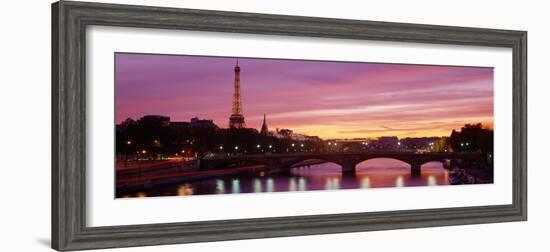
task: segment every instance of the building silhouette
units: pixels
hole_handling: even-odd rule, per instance
[[[238,64],[238,59],[237,62],[234,68],[235,75],[234,80],[234,90],[232,108],[232,113],[229,119],[229,127],[232,128],[244,128],[246,127],[244,118],[242,110],[241,96],[240,87],[240,68]]]
[[[199,128],[208,128],[219,129],[219,127],[211,120],[203,119],[199,119],[198,117],[194,117],[189,120],[191,121],[171,121],[169,122],[169,126],[174,129],[180,129]]]
[[[262,127],[260,133],[263,135],[267,136],[269,134],[268,127],[266,121],[266,116],[264,113],[264,117]]]

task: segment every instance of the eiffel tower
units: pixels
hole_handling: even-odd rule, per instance
[[[234,90],[232,108],[232,113],[229,119],[229,127],[232,128],[245,128],[245,124],[244,117],[242,112],[242,108],[240,90],[240,68],[238,64],[238,59],[237,62],[234,68],[235,75],[234,80]]]

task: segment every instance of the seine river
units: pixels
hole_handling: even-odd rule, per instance
[[[122,195],[128,197],[144,197],[186,195],[222,194],[249,193],[274,192],[304,191],[319,190],[358,189],[421,186],[448,185],[448,171],[438,162],[433,162],[422,165],[421,176],[411,176],[409,165],[393,159],[379,158],[362,162],[356,166],[356,176],[342,176],[340,166],[333,163],[324,163],[293,168],[290,175],[272,175],[268,176],[263,174],[255,175],[209,179],[188,183],[160,186],[131,195]]]

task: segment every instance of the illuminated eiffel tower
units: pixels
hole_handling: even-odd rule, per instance
[[[232,128],[245,128],[245,124],[244,117],[242,111],[241,97],[240,88],[240,68],[238,64],[238,59],[236,65],[234,68],[235,75],[234,80],[234,90],[232,108],[232,113],[229,119],[229,127]]]

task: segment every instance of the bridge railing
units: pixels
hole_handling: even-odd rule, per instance
[[[236,154],[222,154],[208,155],[200,159],[207,160],[232,159],[239,158],[260,158],[264,157],[268,158],[289,157],[318,156],[336,156],[334,155],[342,156],[365,155],[377,155],[398,156],[409,155],[428,156],[432,156],[463,157],[477,157],[482,153],[474,152],[427,152],[405,151],[361,151],[357,152],[304,152],[282,153],[247,154],[242,153]]]

